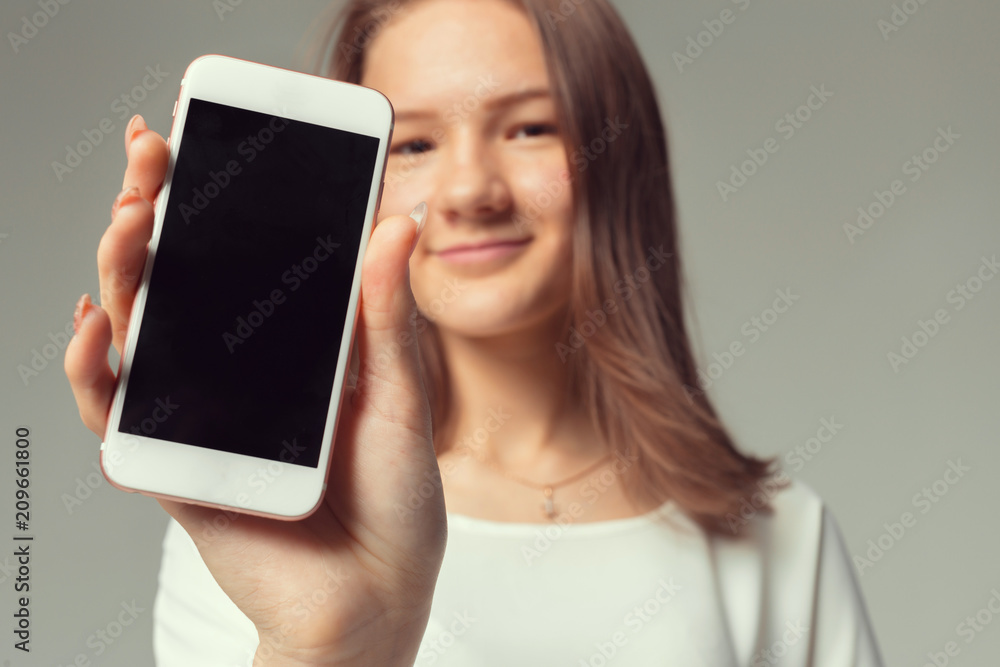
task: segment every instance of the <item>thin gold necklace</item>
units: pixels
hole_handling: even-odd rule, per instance
[[[579,479],[585,476],[602,465],[607,460],[612,458],[613,454],[609,453],[582,471],[556,482],[546,483],[540,483],[524,479],[505,470],[490,459],[482,452],[477,452],[475,458],[480,462],[486,465],[496,472],[513,481],[527,487],[542,491],[543,495],[542,513],[549,519],[554,520],[558,515],[554,502],[554,490]]]

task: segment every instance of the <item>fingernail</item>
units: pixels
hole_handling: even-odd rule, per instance
[[[141,194],[139,188],[135,186],[130,186],[119,193],[114,201],[111,211],[112,221],[114,219],[120,207],[141,198]]]
[[[420,202],[413,210],[410,214],[410,216],[416,223],[416,230],[410,252],[411,255],[416,246],[423,229],[426,216],[428,209],[426,202]]]
[[[78,301],[75,308],[73,321],[74,329],[74,333],[77,335],[82,324],[87,317],[94,312],[92,303],[89,294],[84,293]]]
[[[137,134],[148,129],[147,125],[141,115],[136,114],[130,121],[126,129],[127,143],[127,147],[131,145],[132,142]]]

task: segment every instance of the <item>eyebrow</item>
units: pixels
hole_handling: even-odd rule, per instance
[[[532,88],[521,91],[508,93],[498,97],[487,96],[483,98],[481,106],[486,109],[493,110],[514,105],[531,99],[551,97],[551,92],[545,88]],[[406,110],[395,113],[395,121],[432,118],[437,115],[436,112],[415,110],[411,111]]]

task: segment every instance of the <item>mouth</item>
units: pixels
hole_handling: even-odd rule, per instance
[[[533,238],[529,237],[525,239],[506,241],[497,241],[474,244],[466,244],[453,246],[437,252],[437,257],[443,261],[454,264],[467,264],[483,262],[509,257],[523,250]]]

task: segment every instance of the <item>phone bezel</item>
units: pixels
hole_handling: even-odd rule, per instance
[[[257,515],[289,520],[304,518],[317,509],[325,491],[336,428],[344,396],[351,345],[357,321],[363,256],[377,215],[394,117],[390,100],[374,89],[219,55],[205,55],[190,63],[182,80],[169,141],[170,154],[166,176],[156,202],[154,227],[142,276],[132,310],[116,388],[101,449],[101,468],[110,483],[122,490]],[[134,354],[174,170],[191,98],[205,100],[376,137],[379,142],[345,322],[317,468],[313,468],[117,431]],[[260,479],[267,480],[261,491]]]

